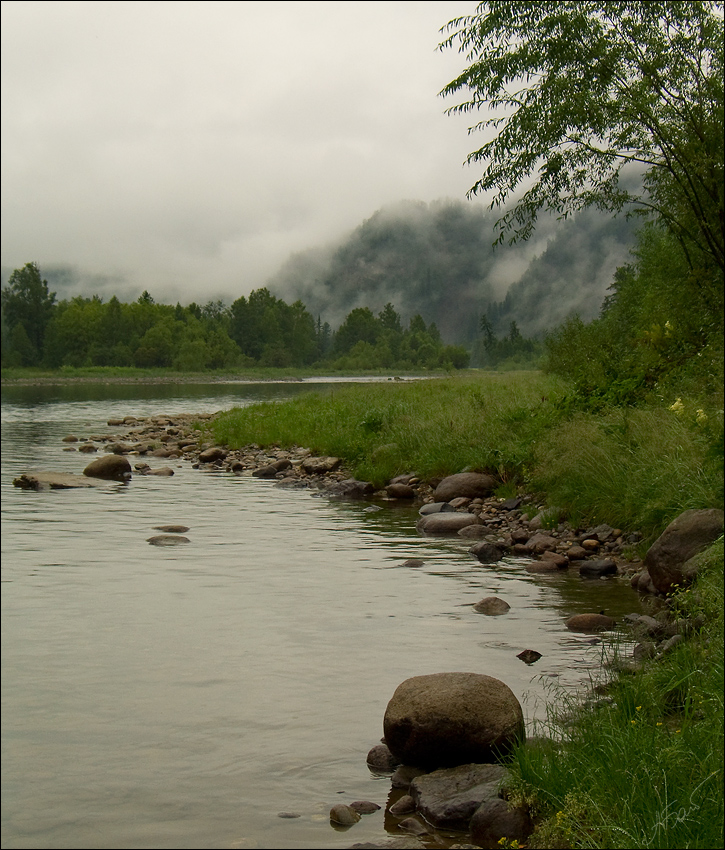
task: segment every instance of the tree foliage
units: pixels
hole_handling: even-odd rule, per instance
[[[17,350],[22,352],[20,365],[37,365],[43,356],[46,329],[53,315],[55,304],[55,293],[49,292],[47,281],[42,279],[37,262],[29,262],[21,269],[14,270],[9,278],[7,287],[2,290],[2,301],[3,319]]]
[[[318,316],[317,323],[300,299],[289,305],[263,287],[237,299],[229,308],[219,299],[201,306],[194,302],[186,306],[157,303],[147,290],[132,303],[123,303],[114,295],[106,304],[100,296],[66,298],[56,305],[35,263],[11,274],[11,285],[3,293],[3,338],[2,361],[4,366],[88,367],[103,366],[174,369],[184,371],[231,369],[252,365],[279,367],[315,366],[327,369],[401,369],[466,368],[470,355],[465,347],[445,345],[434,322],[428,325],[416,314],[406,330],[393,304],[388,302],[377,317],[367,308],[354,308],[336,332]],[[34,340],[27,329],[40,332],[31,320],[43,317],[42,334]]]
[[[628,206],[654,213],[681,242],[691,267],[713,264],[723,272],[723,24],[721,3],[649,0],[583,2],[579,0],[480,2],[475,14],[448,22],[440,49],[456,46],[466,57],[469,66],[442,90],[443,96],[465,92],[467,98],[447,111],[466,114],[489,108],[493,114],[469,128],[469,133],[494,130],[496,136],[469,154],[467,161],[484,167],[468,195],[494,192],[492,206],[504,206],[523,188],[524,193],[499,221],[499,240],[529,237],[539,212],[549,210],[564,216],[590,205],[616,213]],[[625,178],[634,170],[644,176],[640,188],[632,189]]]

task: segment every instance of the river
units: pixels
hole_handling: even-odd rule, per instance
[[[640,609],[637,597],[621,581],[582,582],[573,570],[552,576],[530,576],[514,558],[486,568],[467,553],[470,543],[458,538],[423,538],[415,532],[416,508],[330,500],[307,491],[280,489],[272,482],[229,473],[196,470],[180,459],[171,478],[135,476],[127,486],[110,482],[94,489],[35,492],[12,487],[16,475],[34,470],[81,472],[90,456],[64,450],[63,436],[109,433],[108,418],[215,411],[263,400],[280,400],[316,387],[310,383],[195,385],[84,385],[2,388],[2,848],[341,848],[387,836],[383,816],[390,780],[370,774],[364,756],[381,739],[383,712],[397,685],[409,676],[446,671],[476,671],[502,679],[521,700],[530,730],[556,687],[576,688],[598,667],[602,647],[591,637],[569,633],[562,624],[572,614],[603,608],[614,617]],[[331,805],[369,799],[384,807],[344,832],[330,827]],[[148,545],[156,525],[186,524],[191,544],[170,548]],[[512,609],[503,617],[480,616],[471,608],[482,596],[504,596]],[[515,657],[529,647],[543,656],[530,668]],[[423,560],[423,567],[403,567],[412,558]]]

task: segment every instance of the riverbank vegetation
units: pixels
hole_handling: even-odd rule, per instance
[[[639,673],[617,677],[605,690],[605,694],[584,710],[569,695],[559,692],[551,703],[543,739],[516,751],[509,793],[511,799],[525,803],[541,821],[527,846],[537,848],[717,848],[723,843],[723,538],[703,554],[696,585],[673,594],[667,602],[673,617],[687,617],[705,624],[668,654],[650,661]],[[609,648],[609,655],[613,658],[617,647]]]

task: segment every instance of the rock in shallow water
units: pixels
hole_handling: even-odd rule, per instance
[[[607,631],[612,629],[616,626],[616,621],[607,615],[594,613],[589,613],[571,616],[566,622],[566,626],[569,630],[577,632],[586,632]]]
[[[487,615],[499,615],[507,613],[510,609],[510,605],[504,600],[495,596],[491,596],[481,600],[473,606],[475,612]]]
[[[384,717],[384,736],[390,751],[404,764],[431,767],[444,767],[475,762],[483,763],[494,762],[524,735],[523,711],[514,693],[500,680],[482,674],[463,672],[451,672],[412,677],[399,685],[388,705]]]
[[[147,542],[156,546],[173,546],[192,542],[188,538],[180,535],[173,535],[169,534],[167,535],[158,535],[147,539]]]
[[[361,815],[348,805],[338,804],[331,808],[330,813],[330,819],[333,823],[344,826],[348,826],[357,822],[361,819]]]

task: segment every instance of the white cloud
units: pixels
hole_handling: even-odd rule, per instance
[[[234,298],[262,285],[292,252],[334,239],[385,204],[405,198],[463,197],[476,174],[461,166],[471,143],[464,119],[446,117],[438,92],[465,64],[454,51],[436,52],[440,29],[450,18],[475,11],[471,2],[21,2],[2,4],[2,179],[2,265],[14,268],[34,259],[43,265],[68,264],[88,273],[120,276],[158,299],[205,300],[207,296]]]

